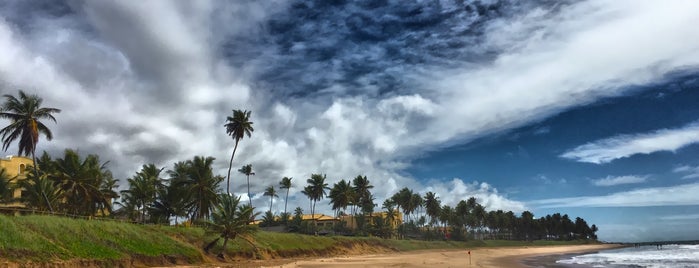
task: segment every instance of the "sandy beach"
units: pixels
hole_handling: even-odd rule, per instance
[[[485,248],[474,249],[470,251],[470,265],[468,250],[436,250],[416,251],[399,253],[322,258],[303,260],[294,260],[288,263],[277,263],[273,266],[261,266],[265,267],[298,268],[311,267],[430,267],[479,267],[483,268],[496,267],[529,267],[521,263],[522,259],[538,256],[590,252],[605,249],[619,247],[619,245],[606,245],[547,246],[543,247],[519,247]]]

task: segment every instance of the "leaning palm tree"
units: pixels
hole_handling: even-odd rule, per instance
[[[229,239],[234,239],[238,237],[242,238],[254,247],[252,240],[252,235],[258,230],[256,225],[249,224],[249,219],[253,218],[258,215],[253,212],[253,208],[249,206],[240,206],[240,198],[231,196],[227,194],[221,194],[219,197],[220,202],[215,207],[211,215],[211,220],[204,222],[207,233],[215,233],[219,235],[217,238],[207,245],[204,249],[207,253],[222,237],[224,240],[222,249],[218,256],[220,258],[224,258],[223,254],[226,248]]]
[[[251,200],[250,187],[249,179],[250,175],[255,175],[254,171],[253,173],[252,165],[250,164],[249,164],[241,167],[238,171],[239,172],[247,176],[247,194],[249,201],[249,205],[252,206]]]
[[[34,163],[36,163],[35,151],[39,139],[39,135],[43,134],[47,140],[52,140],[53,135],[50,129],[39,120],[47,119],[56,122],[53,113],[60,113],[61,109],[40,106],[44,100],[36,95],[28,95],[20,89],[19,94],[19,99],[11,95],[4,95],[6,100],[0,109],[0,118],[10,119],[10,124],[0,130],[3,142],[3,150],[7,151],[11,143],[19,138],[18,149],[18,155],[31,155]],[[45,196],[45,200],[51,211],[53,210]],[[39,176],[37,169],[34,169],[36,178]]]
[[[246,134],[249,138],[254,130],[253,126],[253,122],[249,121],[250,117],[251,111],[233,110],[233,116],[228,116],[226,120],[227,123],[224,125],[226,128],[226,133],[230,136],[235,140],[235,144],[233,152],[231,156],[228,172],[227,181],[227,194],[230,194],[230,178],[233,161],[234,156],[238,146],[239,141],[244,138]]]
[[[291,184],[292,178],[290,177],[283,177],[280,183],[280,188],[282,189],[286,189],[285,205],[284,214],[284,215],[288,215],[287,212],[287,207],[289,191],[292,185]]]
[[[270,196],[270,207],[269,211],[271,212],[272,211],[273,201],[274,197],[278,197],[277,192],[274,187],[275,186],[271,185],[265,189],[264,196]]]

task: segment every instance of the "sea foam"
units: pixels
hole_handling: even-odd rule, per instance
[[[633,247],[602,251],[596,253],[577,256],[557,261],[557,263],[566,264],[577,264],[595,267],[647,267],[651,268],[660,267],[699,267],[699,245],[663,245],[662,248],[651,246]]]

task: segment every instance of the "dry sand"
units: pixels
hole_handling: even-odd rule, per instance
[[[304,260],[293,260],[289,263],[270,263],[263,267],[299,268],[312,267],[479,267],[483,268],[496,267],[528,267],[521,263],[521,259],[537,256],[589,252],[618,247],[620,245],[600,245],[555,246],[535,247],[478,248],[470,251],[470,265],[468,250],[435,250],[415,251],[398,253],[324,258]]]

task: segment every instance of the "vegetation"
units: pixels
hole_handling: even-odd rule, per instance
[[[11,143],[19,138],[18,147],[18,154],[27,156],[31,154],[34,163],[36,163],[35,151],[38,143],[40,134],[43,134],[47,140],[52,140],[53,136],[51,131],[41,120],[47,119],[56,122],[53,113],[61,113],[60,109],[40,106],[44,100],[36,95],[28,95],[20,89],[18,98],[8,94],[4,95],[6,100],[0,109],[0,118],[4,118],[10,120],[10,124],[0,130],[3,142],[3,150],[7,151]],[[53,210],[50,204],[45,200],[50,210]],[[35,168],[35,177],[39,175]]]
[[[133,262],[152,265],[166,265],[170,262],[197,264],[206,261],[201,250],[210,240],[220,237],[219,233],[196,227],[182,228],[167,226],[145,225],[108,221],[89,220],[50,216],[35,216],[13,217],[0,215],[0,258],[19,263],[28,262],[50,262],[76,260],[94,260],[97,266],[121,266],[116,261],[121,260],[132,265]],[[268,258],[331,255],[334,249],[341,248],[348,249],[359,244],[371,245],[371,250],[396,251],[404,251],[426,249],[452,249],[484,247],[579,244],[589,242],[583,241],[538,241],[530,242],[491,240],[487,241],[473,240],[466,242],[381,239],[374,237],[312,236],[291,233],[281,233],[258,231],[250,235],[248,240],[231,240],[225,248],[219,245],[211,247],[212,251],[237,258]],[[165,261],[162,256],[168,257]]]
[[[0,203],[20,201],[29,209],[36,211],[54,211],[65,214],[129,220],[136,223],[178,224],[181,218],[187,219],[187,225],[200,225],[204,228],[195,240],[208,242],[197,245],[207,251],[216,247],[223,257],[229,243],[241,248],[257,250],[261,244],[276,250],[284,247],[267,240],[269,234],[256,234],[257,226],[251,224],[259,214],[252,205],[249,176],[255,174],[250,163],[237,170],[247,176],[248,204],[240,204],[240,198],[230,195],[230,174],[233,159],[240,140],[254,131],[249,111],[233,110],[233,116],[227,117],[226,132],[236,141],[229,165],[226,194],[219,193],[224,177],[213,173],[213,157],[196,156],[189,160],[177,162],[168,170],[147,163],[127,181],[129,187],[117,194],[118,181],[97,155],[81,156],[76,150],[66,149],[62,157],[53,158],[45,152],[38,160],[34,155],[39,134],[44,134],[49,141],[52,137],[50,130],[38,120],[45,119],[56,121],[52,114],[60,112],[57,108],[41,108],[42,98],[19,91],[19,99],[5,94],[6,101],[0,111],[0,117],[10,119],[10,124],[1,130],[4,150],[19,137],[19,154],[32,155],[34,165],[27,168],[31,171],[23,178],[11,178],[0,169]],[[319,234],[317,218],[317,203],[327,197],[336,217],[347,216],[345,221],[334,220],[332,228],[323,230],[322,234],[339,234],[361,237],[399,238],[403,240],[467,241],[486,246],[486,240],[513,241],[596,239],[597,227],[578,217],[574,219],[558,213],[537,218],[527,210],[518,215],[511,211],[489,211],[473,196],[453,206],[442,204],[437,194],[429,191],[423,195],[405,187],[383,202],[380,213],[374,213],[377,206],[371,191],[374,187],[366,176],[359,175],[352,179],[343,179],[329,187],[326,174],[312,174],[301,192],[309,198],[309,207],[313,222],[303,221],[303,209],[297,207],[291,220],[287,208],[289,191],[292,186],[291,177],[283,177],[279,184],[279,189],[286,189],[284,212],[278,218],[272,209],[274,198],[279,195],[273,184],[266,188],[263,195],[271,197],[269,209],[262,218],[261,226],[285,225],[287,231],[305,234]],[[139,231],[109,222],[72,222],[66,219],[56,220],[57,226],[39,222],[39,217],[23,217],[16,221],[3,218],[9,226],[0,231],[31,228],[31,235],[14,234],[0,237],[1,248],[19,246],[18,250],[39,250],[50,246],[52,240],[65,241],[66,245],[47,251],[49,255],[38,254],[39,258],[54,256],[65,258],[84,257],[88,255],[86,245],[82,240],[105,239],[94,247],[97,258],[118,259],[128,254],[157,254],[138,247],[149,244],[138,239],[104,238],[109,235],[121,236],[125,233],[140,235]],[[60,231],[73,225],[89,228],[97,224],[104,224],[107,229],[114,227],[115,231],[95,229],[85,233],[65,234]],[[397,242],[393,240],[381,241],[381,245],[396,248],[419,248],[420,242]],[[178,254],[192,258],[191,249],[187,245],[177,249]],[[23,192],[21,198],[13,199],[12,192],[18,188]],[[112,202],[120,198],[117,209],[113,211]],[[164,228],[172,236],[180,231]],[[241,238],[248,244],[240,244],[235,238]],[[295,234],[279,235],[285,239]],[[217,248],[221,237],[224,245]]]

